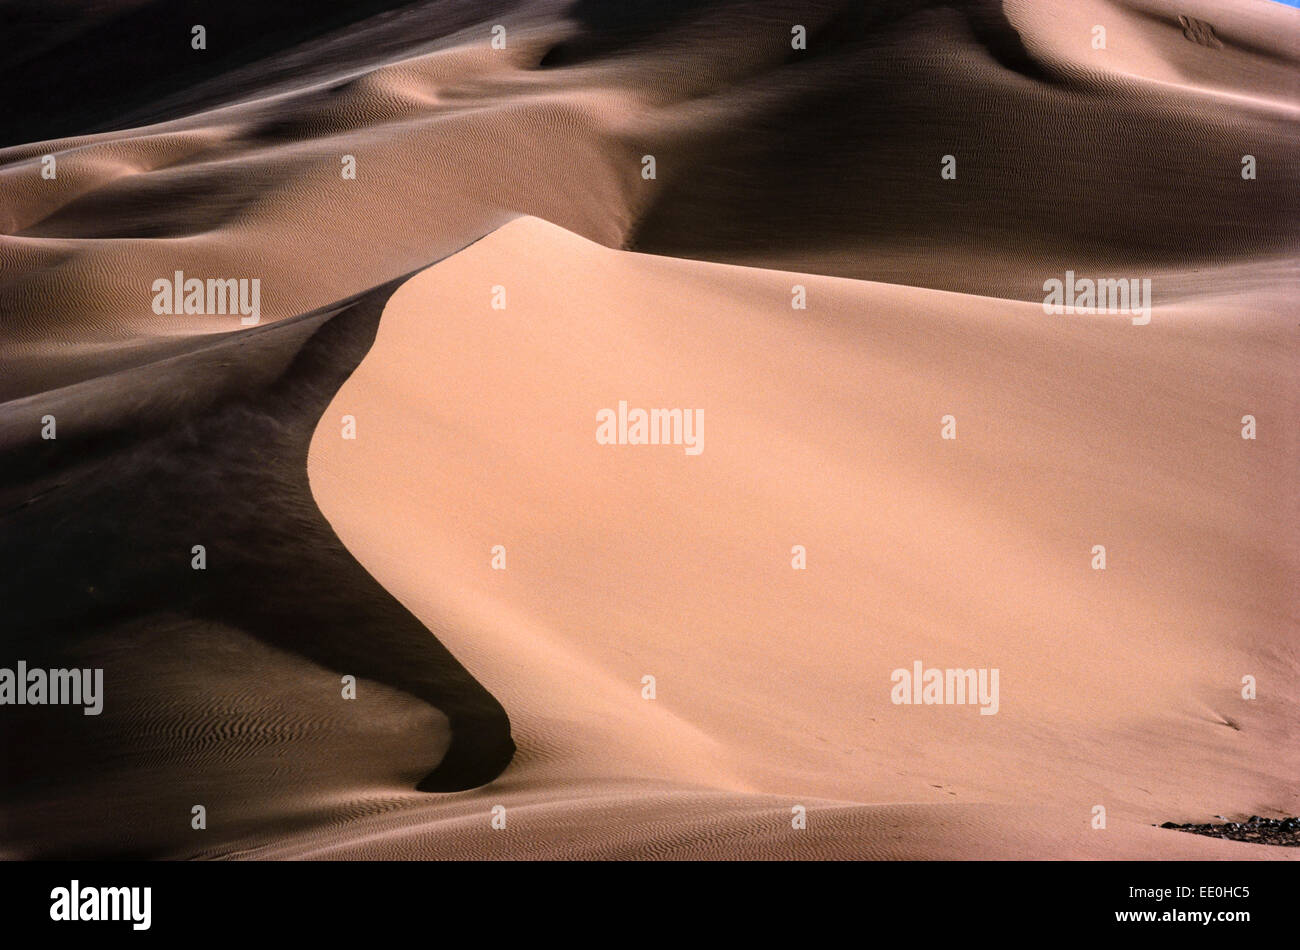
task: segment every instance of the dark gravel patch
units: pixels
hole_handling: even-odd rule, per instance
[[[1243,822],[1195,824],[1178,824],[1171,822],[1162,823],[1159,827],[1174,830],[1239,841],[1280,846],[1300,847],[1300,816],[1277,819],[1251,816]]]

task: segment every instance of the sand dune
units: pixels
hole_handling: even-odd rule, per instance
[[[0,119],[0,593],[8,660],[105,668],[109,699],[99,719],[29,708],[0,716],[0,744],[25,751],[0,761],[3,854],[15,857],[1278,857],[1280,850],[1153,829],[1160,822],[1297,813],[1295,303],[1300,172],[1297,12],[1263,0],[1086,0],[1076,3],[795,0],[326,3],[311,17],[240,3],[212,16],[207,51],[189,48],[190,11],[170,3],[56,4],[0,0],[13,50],[0,71],[11,104]],[[890,671],[914,663],[1000,669],[1000,710],[890,703]],[[1151,280],[1152,319],[1042,312],[1043,281],[1066,274]],[[596,412],[619,404],[703,410],[703,448],[598,445]],[[259,325],[229,313],[155,313],[152,284],[175,274],[260,280]],[[358,676],[358,700],[340,699],[340,676]],[[189,826],[197,802],[212,816],[201,836]],[[1241,676],[1257,677],[1259,699],[1241,699]],[[792,24],[807,27],[808,49],[791,49]],[[341,439],[341,415],[357,418],[357,439]],[[198,542],[210,567],[189,569]]]
[[[1252,298],[1253,327],[1226,326],[1192,303],[1158,308],[1149,328],[1116,316],[1044,317],[1041,306],[848,280],[687,262],[609,251],[536,219],[522,219],[408,282],[389,301],[374,348],[327,409],[309,457],[313,492],[344,543],[509,708],[519,752],[506,775],[474,800],[519,804],[546,829],[515,846],[550,855],[552,823],[575,822],[598,836],[584,812],[609,784],[679,782],[734,794],[710,807],[735,816],[737,838],[759,818],[779,826],[790,802],[997,804],[987,821],[1024,825],[1036,856],[1138,853],[1143,845],[1107,843],[1179,814],[1284,812],[1295,807],[1287,710],[1295,704],[1295,657],[1265,647],[1288,639],[1294,550],[1284,474],[1296,449],[1287,439],[1243,442],[1234,405],[1293,406],[1285,354],[1268,348],[1290,317],[1282,296]],[[891,704],[891,671],[919,659],[938,667],[999,667],[1003,686],[1000,711]],[[634,405],[704,408],[703,453],[691,458],[681,447],[597,445],[595,412],[624,398]],[[388,831],[384,847],[454,849],[461,823]],[[981,854],[980,809],[971,805],[948,833],[947,853]],[[1067,814],[1085,830],[1095,803],[1124,824],[1090,835],[1049,830]],[[1239,679],[1247,671],[1279,691],[1266,703],[1241,700]],[[1170,832],[1160,854],[1218,854],[1201,841]],[[341,440],[337,420],[346,412],[359,420],[356,442]],[[809,311],[790,309],[791,283],[808,286]],[[756,827],[743,849],[781,851]],[[1107,571],[1089,567],[1093,543],[1107,544]],[[940,417],[956,414],[958,440],[940,439]],[[492,285],[508,288],[507,310],[489,309]],[[866,843],[828,847],[826,854],[873,854]],[[791,545],[807,547],[808,570],[791,569]],[[656,676],[658,698],[641,698],[642,675]],[[506,570],[491,569],[493,545],[506,546]],[[536,788],[561,781],[553,799],[537,799]],[[608,808],[637,810],[631,795]]]

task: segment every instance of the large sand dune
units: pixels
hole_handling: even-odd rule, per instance
[[[1227,853],[1184,834],[1152,839],[1141,826],[1224,810],[1281,813],[1294,808],[1296,653],[1265,646],[1289,641],[1294,548],[1285,473],[1296,448],[1287,436],[1256,444],[1240,439],[1237,407],[1258,402],[1293,412],[1286,353],[1269,346],[1290,320],[1285,299],[1254,296],[1249,329],[1219,319],[1214,303],[1161,306],[1144,328],[1121,316],[1045,317],[1041,306],[841,279],[678,261],[604,249],[536,219],[522,219],[408,282],[389,301],[374,348],[335,398],[314,438],[309,470],[316,499],[350,551],[441,638],[510,712],[519,752],[505,777],[475,796],[462,821],[386,831],[384,843],[431,853],[491,853],[491,837],[463,846],[463,826],[495,803],[519,806],[514,846],[530,854],[590,853],[624,809],[644,820],[627,784],[658,797],[668,782],[708,790],[674,794],[691,807],[728,816],[718,842],[665,845],[673,854],[755,854],[882,854],[872,814],[832,811],[835,833],[804,850],[788,827],[789,808],[808,799],[827,809],[910,803],[920,826],[957,805],[942,854],[980,855],[983,826],[1017,826],[1034,856]],[[938,667],[998,667],[1003,686],[996,716],[965,707],[892,704],[891,672],[919,660]],[[622,398],[637,406],[703,408],[703,448],[596,444],[596,411]],[[1244,672],[1273,685],[1271,699],[1249,703],[1238,694]],[[607,847],[626,856],[655,847],[645,831]],[[894,839],[931,855],[928,833],[911,827]],[[1092,805],[1107,806],[1109,830],[1088,831]],[[809,310],[790,309],[791,284],[808,287]],[[958,439],[940,439],[941,416],[956,415]],[[1107,545],[1107,570],[1091,569],[1091,546]],[[492,285],[507,287],[507,309],[489,309]],[[357,417],[357,440],[339,437],[343,414]],[[808,549],[807,570],[791,568],[792,544]],[[642,675],[656,676],[657,698],[642,699]],[[495,544],[507,548],[506,570],[490,566]]]
[[[1300,13],[1263,0],[1088,0],[1078,3],[797,0],[325,3],[308,19],[262,3],[210,14],[208,50],[191,50],[187,7],[131,0],[93,6],[0,0],[13,50],[0,69],[12,105],[0,119],[0,577],[5,662],[105,668],[106,711],[6,709],[1,725],[0,848],[6,856],[1274,857],[1285,851],[1153,829],[1159,822],[1298,813],[1298,744],[1295,223],[1300,212]],[[890,703],[890,671],[914,663],[1000,669],[1000,711]],[[1152,319],[1043,313],[1043,282],[1066,273],[1152,280]],[[596,411],[619,404],[703,409],[703,448],[597,445]],[[154,313],[152,282],[175,274],[261,280],[260,326],[224,315]],[[209,806],[209,828],[190,829],[194,803]],[[359,677],[357,700],[340,698],[340,676]],[[808,49],[791,49],[792,25],[807,27]],[[792,545],[807,547],[807,570],[791,569]],[[1258,679],[1258,699],[1240,698],[1242,676]],[[340,438],[342,415],[356,416],[357,439]],[[956,417],[957,440],[940,439],[942,416]],[[189,569],[200,542],[210,567]]]

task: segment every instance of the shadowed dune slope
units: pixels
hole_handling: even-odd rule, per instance
[[[9,447],[0,487],[0,600],[6,605],[5,653],[36,668],[99,668],[104,670],[104,712],[86,717],[79,708],[9,707],[0,719],[0,745],[16,752],[1,759],[6,850],[20,856],[184,856],[221,847],[237,835],[333,823],[386,806],[385,796],[474,787],[495,778],[514,752],[503,708],[346,551],[322,518],[307,487],[306,445],[326,403],[369,347],[390,286],[338,308],[222,340],[161,365],[105,376],[61,394],[59,439]],[[77,425],[77,406],[125,402],[121,393],[164,381],[201,387],[232,362],[266,378],[200,407],[137,403],[119,424],[88,432]],[[212,833],[199,837],[188,825],[194,803],[209,809]],[[343,699],[343,675],[358,679],[358,701]],[[21,401],[0,408],[5,423],[27,411]],[[202,545],[206,569],[193,570],[194,545]]]

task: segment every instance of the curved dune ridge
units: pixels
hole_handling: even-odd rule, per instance
[[[1290,851],[1174,833],[1154,824],[1299,812],[1297,770],[1295,307],[1300,209],[1300,13],[1263,0],[1085,0],[1065,5],[1016,0],[728,0],[324,1],[310,19],[267,5],[232,5],[208,26],[209,50],[191,51],[186,9],[124,0],[64,21],[33,0],[0,0],[15,53],[0,69],[12,105],[0,119],[0,584],[6,663],[105,669],[104,714],[23,707],[0,717],[0,800],[5,857],[1284,857]],[[1000,669],[1000,710],[890,703],[891,671],[924,666]],[[1150,278],[1153,316],[1043,314],[1043,283],[1065,275]],[[174,275],[260,279],[260,326],[227,314],[155,314],[152,285]],[[620,404],[702,410],[702,448],[598,444],[597,411]],[[807,27],[808,49],[791,49],[791,24]],[[1258,700],[1240,698],[1242,675],[1259,681]],[[1090,568],[1093,545],[1107,546],[1107,570]]]
[[[1282,295],[1255,297],[1249,329],[1214,320],[1215,307],[1191,303],[1159,308],[1151,327],[1130,327],[1124,317],[1045,318],[1041,306],[851,280],[674,260],[605,249],[537,219],[520,219],[404,284],[386,306],[375,345],[335,398],[315,434],[308,463],[314,496],[342,540],[380,582],[432,629],[509,711],[519,752],[502,779],[449,812],[393,817],[356,841],[288,853],[440,855],[903,855],[978,856],[1004,828],[1033,856],[1209,855],[1256,852],[1148,828],[1172,815],[1286,809],[1293,800],[1295,657],[1272,649],[1288,637],[1290,526],[1277,520],[1294,446],[1242,443],[1231,407],[1247,400],[1294,408],[1283,353],[1267,346],[1291,317]],[[1002,685],[1000,710],[891,704],[891,673],[919,659],[934,667],[998,667]],[[693,457],[680,446],[598,445],[595,413],[623,398],[635,406],[701,407],[704,451]],[[789,809],[800,802],[828,821],[822,837],[790,830]],[[1239,697],[1239,669],[1273,685],[1271,700],[1250,704]],[[486,818],[490,804],[506,805],[508,845],[493,840]],[[1090,569],[1091,544],[1103,538],[1111,555],[1106,572]],[[1090,808],[1102,803],[1110,816],[1106,834],[1089,830]],[[791,284],[807,286],[809,310],[790,309]],[[939,438],[944,413],[957,416],[958,440]],[[791,569],[792,544],[807,548],[808,569]],[[342,415],[356,417],[357,439],[339,438]],[[507,308],[490,309],[492,286],[506,287]],[[656,699],[642,698],[643,675],[656,677]],[[496,544],[506,548],[506,570],[491,567]],[[877,830],[897,817],[890,850]],[[658,841],[655,827],[687,829]],[[911,825],[943,824],[942,837]]]

